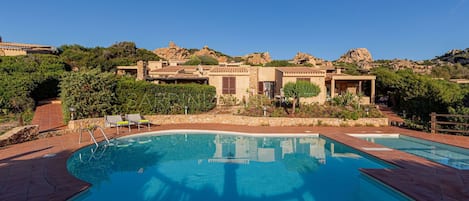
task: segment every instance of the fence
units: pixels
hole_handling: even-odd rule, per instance
[[[467,123],[469,119],[469,115],[463,115],[443,114],[437,114],[433,112],[430,114],[431,120],[430,119],[431,127],[431,132],[432,134],[441,132],[456,133],[461,133],[465,135],[469,135],[469,123]],[[448,117],[465,119],[467,121],[460,122],[448,121],[438,120],[438,117],[444,117],[448,118]],[[452,126],[450,125],[454,126],[453,129],[449,128],[441,128],[441,125]],[[463,127],[460,129],[454,129],[454,127],[458,127],[457,126]]]

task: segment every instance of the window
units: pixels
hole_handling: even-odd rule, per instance
[[[222,80],[222,94],[236,94],[236,77],[223,77]]]
[[[303,81],[310,82],[310,78],[296,78],[297,83],[299,81]]]
[[[264,82],[258,82],[258,94],[263,94],[264,92]]]

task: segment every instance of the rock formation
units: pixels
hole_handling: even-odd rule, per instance
[[[468,48],[464,50],[454,49],[449,51],[443,55],[441,56],[436,57],[436,58],[432,60],[437,63],[445,64],[445,62],[452,64],[454,64],[458,63],[462,65],[468,65],[469,63],[469,48]]]
[[[264,52],[262,53],[255,53],[249,54],[243,57],[247,64],[260,65],[262,65],[271,62],[272,60],[269,53],[268,52]]]
[[[370,52],[365,48],[355,48],[357,49],[352,49],[348,51],[337,60],[337,62],[354,63],[358,65],[361,69],[369,70],[373,67],[372,64],[373,60]]]
[[[178,47],[174,42],[170,41],[168,47],[155,49],[153,52],[160,57],[169,60],[185,60],[190,58],[190,53],[187,49]]]
[[[337,60],[337,62],[353,63],[362,62],[373,62],[372,56],[371,55],[369,51],[365,48],[355,48],[357,49],[352,49],[348,51]]]
[[[433,67],[433,65],[425,65],[422,63],[417,62],[409,60],[398,59],[394,59],[386,63],[385,66],[388,66],[395,70],[408,69],[412,69],[413,72],[423,74],[430,74]],[[375,66],[379,66],[381,64],[377,63],[376,62]]]
[[[314,67],[333,67],[332,62],[326,61],[322,59],[318,58],[306,53],[298,52],[293,59],[293,63],[300,65],[303,65],[308,64],[313,66]]]
[[[204,46],[203,48],[195,52],[194,55],[199,56],[209,56],[214,58],[218,60],[218,62],[227,62],[228,60],[229,59],[225,56],[221,55],[208,47],[209,46]]]

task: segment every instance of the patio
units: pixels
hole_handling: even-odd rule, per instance
[[[152,126],[152,131],[175,129],[192,129],[215,130],[234,131],[254,133],[303,133],[307,132],[318,133],[348,145],[400,167],[395,169],[383,169],[363,170],[361,171],[372,176],[417,200],[469,200],[469,190],[467,186],[469,182],[469,171],[450,168],[409,154],[394,150],[385,152],[360,150],[360,147],[383,147],[378,145],[346,135],[344,133],[399,133],[454,145],[469,148],[469,138],[457,136],[433,135],[392,127],[260,127],[240,126],[221,124],[175,124],[171,125]],[[75,151],[82,147],[90,144],[89,138],[84,138],[84,143],[78,145],[78,133],[74,133],[65,135],[41,139],[1,148],[0,155],[0,200],[65,200],[87,189],[88,184],[75,178],[66,171],[66,159]],[[116,137],[115,129],[107,129],[106,132],[112,137]],[[132,129],[131,133],[121,133],[118,137],[137,133],[137,129]],[[148,131],[143,128],[143,132]]]

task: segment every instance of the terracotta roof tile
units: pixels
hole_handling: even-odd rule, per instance
[[[178,72],[182,70],[184,70],[184,68],[183,67],[175,66],[168,66],[170,67],[165,67],[158,69],[153,70],[150,72],[174,72],[174,73]]]
[[[299,74],[297,73],[304,74],[321,74],[325,73],[323,72],[322,71],[307,67],[277,67],[276,69],[282,72],[288,74],[288,73]]]
[[[244,67],[215,67],[211,70],[209,71],[212,73],[247,73],[249,72],[248,68]]]

